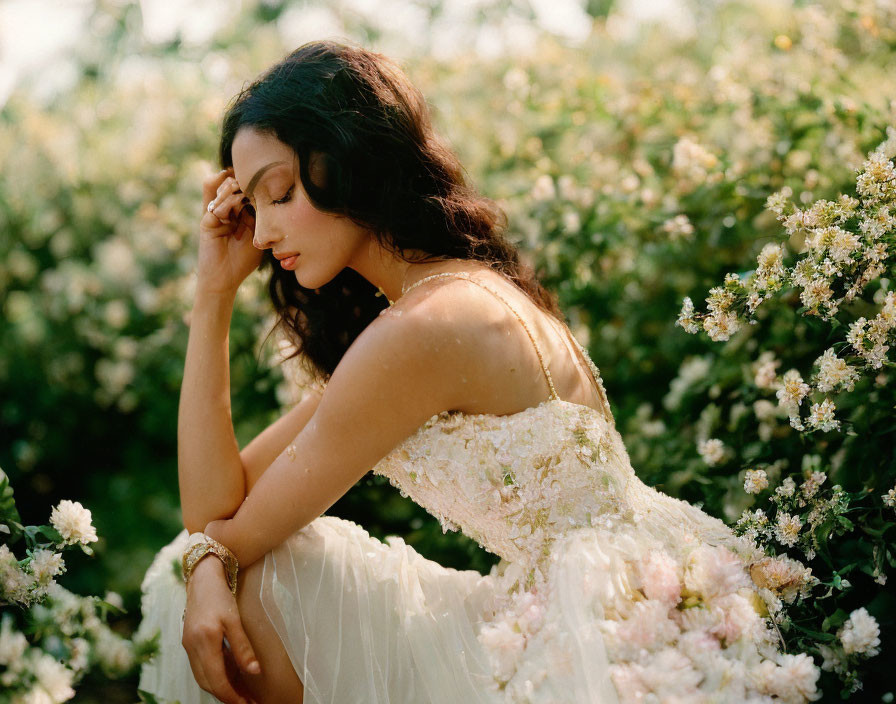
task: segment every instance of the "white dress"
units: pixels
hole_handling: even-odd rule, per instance
[[[372,469],[438,518],[444,530],[460,530],[503,559],[487,574],[444,567],[421,556],[398,536],[377,541],[357,524],[324,514],[265,555],[260,599],[305,687],[305,704],[459,704],[514,702],[581,704],[625,702],[802,702],[814,698],[818,671],[808,656],[781,653],[775,631],[761,613],[780,596],[765,578],[760,589],[749,571],[767,563],[754,544],[696,507],[650,488],[637,479],[612,416],[598,371],[581,346],[602,398],[601,411],[553,397],[537,406],[506,416],[444,412],[431,418]],[[178,564],[188,534],[184,531],[158,553],[143,580],[141,637],[161,630],[159,655],[142,669],[139,687],[164,700],[186,703],[218,701],[197,687],[181,644],[185,591]],[[452,273],[484,287],[510,305],[490,287],[462,273]],[[541,364],[553,392],[549,370]]]

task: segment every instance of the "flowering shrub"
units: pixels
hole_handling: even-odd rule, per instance
[[[511,234],[557,295],[573,329],[600,368],[632,462],[642,479],[736,524],[745,511],[766,513],[765,539],[777,557],[814,550],[811,567],[821,583],[780,629],[792,653],[805,646],[821,664],[829,663],[818,688],[833,699],[862,682],[869,700],[893,690],[882,661],[893,654],[896,473],[888,460],[896,440],[890,418],[896,401],[883,331],[892,278],[886,271],[831,310],[875,264],[875,227],[874,184],[855,184],[858,170],[879,174],[887,160],[861,167],[896,120],[895,17],[892,3],[858,0],[794,3],[723,0],[701,8],[690,36],[679,39],[665,27],[636,32],[614,13],[594,23],[590,40],[573,50],[542,33],[530,35],[533,55],[479,59],[471,50],[445,63],[433,51],[404,61],[476,184],[508,209]],[[16,168],[0,176],[0,346],[0,416],[11,443],[0,446],[0,460],[15,480],[21,505],[41,506],[42,494],[69,495],[74,482],[88,494],[97,526],[116,525],[116,541],[104,553],[115,588],[136,602],[140,579],[155,550],[180,529],[174,466],[176,402],[185,351],[200,178],[214,157],[219,115],[243,82],[295,46],[300,13],[279,11],[280,3],[250,3],[206,45],[133,46],[139,6],[107,3],[91,20],[79,84],[53,102],[17,90],[5,106],[0,155]],[[296,399],[260,341],[271,325],[259,275],[242,290],[231,328],[231,377],[237,438],[247,441]],[[490,558],[457,534],[443,535],[437,523],[372,478],[335,508],[378,534],[399,533],[429,556],[460,567],[488,568]],[[721,284],[712,334],[732,333],[724,346],[674,327],[681,299],[699,300],[731,271],[738,277]],[[790,476],[797,492],[814,471],[828,477],[804,506],[767,501]],[[847,630],[851,615],[864,608],[879,624],[880,654],[869,660],[840,641],[874,643],[861,617]],[[746,323],[745,264],[771,245],[757,265],[755,324]],[[794,270],[793,260],[812,229],[828,229],[805,254],[815,271]],[[853,216],[821,226],[791,218],[797,210],[824,219],[855,202]],[[380,32],[351,27],[345,33],[374,48]],[[91,476],[65,472],[75,446]],[[820,522],[809,518],[816,501],[834,502]],[[791,289],[780,277],[785,268],[795,276]]]
[[[791,241],[798,240],[805,255],[788,268],[784,264],[785,246],[777,243],[766,244],[758,256],[757,267],[745,282],[736,274],[727,274],[724,286],[711,288],[707,301],[709,313],[697,314],[691,299],[687,296],[677,322],[689,333],[698,333],[702,327],[714,341],[726,341],[741,328],[742,319],[755,325],[757,307],[787,286],[800,288],[801,314],[817,316],[840,327],[836,314],[882,274],[896,274],[891,249],[896,228],[896,171],[892,159],[896,154],[896,125],[888,128],[888,138],[869,155],[856,179],[857,198],[842,194],[837,201],[819,200],[803,211],[785,199],[793,194],[790,186],[769,197],[766,207],[777,215]],[[871,321],[862,316],[850,322],[844,342],[827,348],[813,363],[819,369],[814,376],[815,390],[821,394],[839,391],[852,392],[862,375],[881,368],[885,363],[893,364],[886,354],[896,336],[896,291],[887,291],[883,282],[878,295],[880,308]],[[791,425],[799,431],[807,431],[799,410],[813,390],[797,369],[790,369],[777,381],[773,370],[761,369],[763,388],[774,389],[780,406],[787,411]],[[826,394],[820,402],[813,403],[807,419],[810,431],[825,432],[840,429],[840,421],[835,418],[836,405]],[[851,354],[847,360],[837,354]]]
[[[800,289],[798,314],[817,317],[832,326],[831,335],[846,329],[843,339],[826,348],[813,362],[817,370],[807,383],[796,367],[778,377],[776,370],[781,362],[766,350],[752,369],[756,388],[774,392],[778,403],[763,410],[765,417],[777,416],[777,409],[788,416],[790,426],[803,434],[843,432],[859,435],[849,417],[836,418],[832,393],[855,394],[857,386],[873,373],[878,386],[887,380],[877,370],[895,365],[887,355],[896,327],[896,292],[887,289],[889,278],[896,274],[891,250],[896,224],[896,174],[896,127],[890,126],[887,138],[868,156],[856,178],[856,197],[841,194],[836,201],[821,200],[802,210],[786,200],[793,192],[788,186],[768,198],[767,207],[783,224],[790,243],[798,243],[798,258],[786,266],[784,244],[764,244],[755,268],[744,281],[736,274],[727,274],[724,286],[710,289],[707,314],[698,314],[687,296],[677,322],[690,334],[704,330],[713,341],[728,341],[746,323],[756,325],[759,306],[787,288]],[[835,672],[845,685],[844,694],[861,688],[861,661],[879,654],[880,632],[877,620],[862,606],[848,614],[842,609],[823,606],[821,600],[852,587],[845,575],[860,565],[880,585],[887,584],[886,565],[895,566],[896,558],[882,537],[888,528],[880,526],[881,509],[893,508],[893,489],[879,495],[880,507],[862,498],[873,491],[874,477],[866,477],[865,491],[851,496],[838,483],[823,491],[828,475],[820,469],[821,457],[805,455],[801,485],[787,475],[768,497],[774,509],[745,510],[736,527],[739,532],[763,543],[772,555],[779,549],[798,549],[810,561],[820,553],[832,571],[826,594],[819,596],[800,624],[787,619],[782,625],[799,631],[801,644],[822,656],[824,670]],[[871,561],[834,565],[828,542],[855,531],[857,522],[873,545]],[[769,474],[781,474],[779,467],[746,469],[743,488],[747,494],[760,495],[769,488]],[[873,282],[880,285],[871,301],[861,301],[861,295]],[[868,408],[852,405],[853,417],[867,416]],[[878,309],[871,320],[855,312],[860,303],[860,312]],[[805,419],[800,409],[811,404]]]
[[[0,704],[67,701],[75,695],[74,687],[91,671],[99,669],[106,678],[119,678],[132,673],[140,662],[152,654],[153,644],[148,642],[137,645],[115,633],[106,623],[107,613],[122,613],[121,596],[109,591],[104,598],[78,596],[63,587],[54,579],[66,571],[62,551],[75,545],[90,554],[89,543],[98,541],[89,512],[78,502],[63,500],[52,511],[49,525],[25,526],[21,524],[7,475],[0,469],[0,531],[6,540],[0,547],[0,605],[5,606],[0,623]],[[19,560],[8,545],[25,538],[25,556]]]

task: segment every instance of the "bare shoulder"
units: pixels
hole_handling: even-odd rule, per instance
[[[481,343],[488,309],[480,305],[473,285],[454,277],[430,282],[410,292],[393,306],[387,309],[365,329],[348,351],[340,366],[366,368],[372,373],[400,376],[406,393],[426,395],[434,399],[436,406],[451,407],[463,399],[464,376],[469,374],[472,361],[476,358],[477,344]]]
[[[410,292],[371,323],[352,344],[332,375],[321,403],[325,410],[328,399],[385,405],[399,405],[420,422],[443,410],[456,409],[464,410],[472,401],[474,405],[490,375],[484,360],[492,357],[482,352],[493,349],[501,341],[497,331],[501,313],[493,306],[485,305],[488,293],[463,279],[447,277],[426,284]]]

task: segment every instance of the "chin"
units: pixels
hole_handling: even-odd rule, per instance
[[[298,283],[304,288],[314,290],[320,288],[334,279],[335,275],[327,275],[327,272],[316,272],[303,269],[300,257],[296,268],[292,271]]]
[[[326,252],[303,253],[299,256],[292,272],[299,284],[304,288],[313,290],[321,288],[331,282],[347,269],[357,270],[352,267],[352,258],[349,253],[337,251],[324,251]]]

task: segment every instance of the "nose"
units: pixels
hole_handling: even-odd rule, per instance
[[[253,245],[258,249],[262,250],[272,248],[275,243],[280,241],[281,237],[277,236],[273,230],[266,227],[256,211],[255,218],[255,222],[253,240]]]

